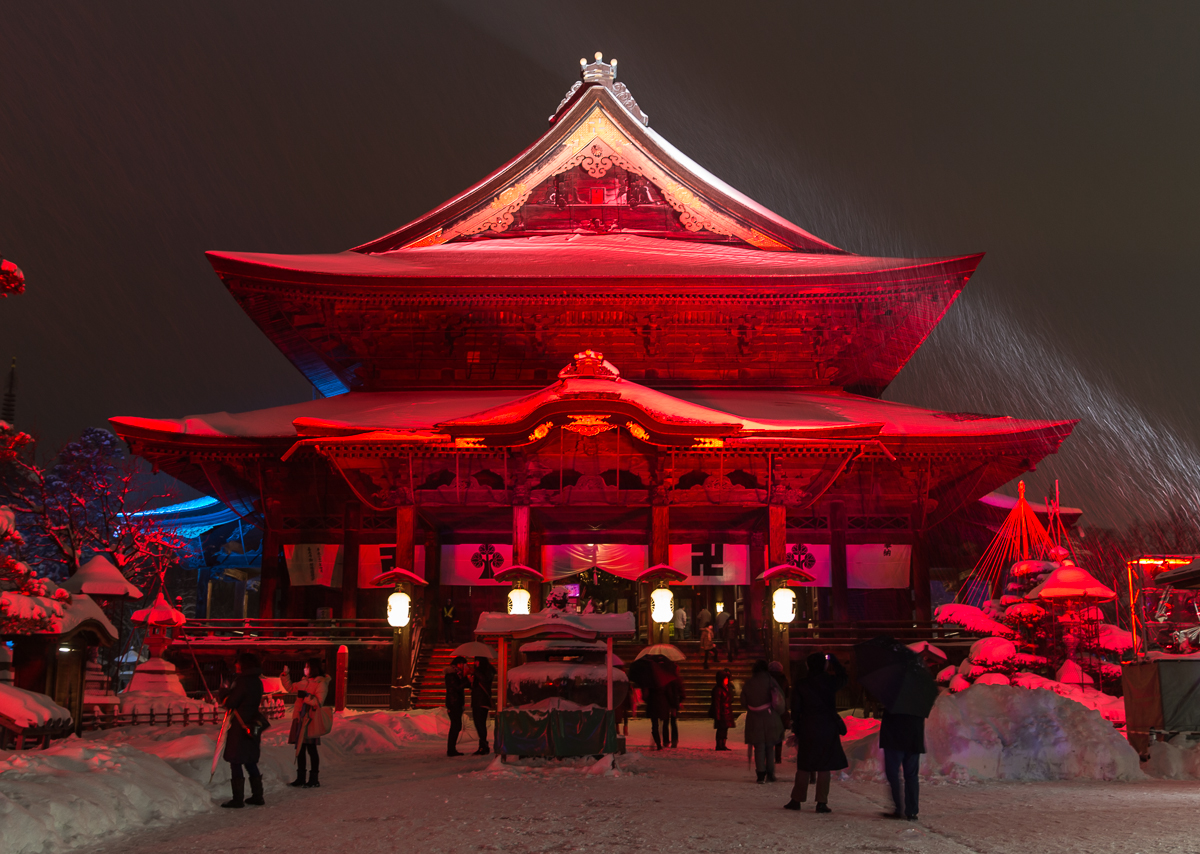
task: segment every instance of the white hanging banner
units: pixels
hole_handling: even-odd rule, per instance
[[[341,545],[329,544],[284,545],[285,558],[288,569],[290,584],[294,586],[308,586],[317,585],[335,587],[341,587],[343,558]]]
[[[847,546],[848,568],[848,587],[858,589],[909,588],[910,578],[911,545],[864,544]]]
[[[714,543],[710,544],[671,545],[669,549],[669,560],[672,567],[688,574],[689,578],[682,584],[701,585],[745,585],[750,583],[749,560],[749,547],[745,545]]]
[[[911,550],[910,545],[865,544],[861,545],[847,545],[847,588],[852,589],[885,589],[909,587]],[[830,547],[826,545],[789,544],[786,558],[787,562],[797,566],[815,576],[815,582],[795,586],[831,587]]]
[[[444,585],[483,586],[506,586],[494,579],[494,572],[512,564],[512,548],[510,544],[493,543],[446,545],[441,547],[441,558],[440,583]]]
[[[645,545],[621,544],[557,544],[543,547],[543,565],[546,581],[558,581],[595,567],[603,571],[628,579],[633,579],[645,569],[648,549]]]
[[[360,545],[359,550],[359,559],[358,582],[359,588],[372,588],[374,579],[382,573],[396,569],[396,545]],[[424,545],[415,545],[414,566],[399,567],[410,571],[423,578],[425,574]]]

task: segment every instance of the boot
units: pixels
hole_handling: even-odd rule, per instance
[[[822,803],[818,802],[816,805],[815,810],[818,813],[831,813],[832,811],[826,803]]]
[[[306,768],[300,767],[297,772],[296,779],[288,785],[292,787],[302,787],[306,785]]]
[[[757,778],[756,782],[759,784],[765,783],[766,777],[766,772],[757,772]]]
[[[249,777],[250,785],[252,796],[244,801],[248,805],[264,805],[265,801],[263,797],[263,780],[261,775]]]
[[[306,788],[315,788],[320,787],[320,784],[318,775],[318,771],[314,769],[308,774],[308,782],[303,786]]]
[[[244,808],[244,794],[245,782],[244,778],[234,778],[230,780],[233,798],[231,800],[221,804],[222,808]]]

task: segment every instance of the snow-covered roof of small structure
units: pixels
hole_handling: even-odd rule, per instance
[[[607,665],[603,663],[532,662],[512,668],[507,674],[507,681],[511,687],[530,682],[545,683],[565,679],[571,681],[581,680],[601,682],[607,682]],[[614,682],[628,682],[628,677],[623,671],[614,669],[612,675]]]
[[[83,629],[91,628],[101,642],[106,645],[118,639],[118,631],[95,601],[85,594],[74,593],[67,602],[50,597],[27,596],[11,591],[2,591],[0,595],[0,606],[8,617],[30,619],[49,619],[48,631],[35,633],[68,637]]]
[[[1046,580],[1028,593],[1026,598],[1061,599],[1088,599],[1107,600],[1115,598],[1115,592],[1100,582],[1087,571],[1077,566],[1067,565],[1055,569]]]
[[[529,637],[541,635],[564,635],[587,640],[611,636],[632,636],[635,632],[635,618],[631,612],[608,614],[574,614],[554,609],[544,609],[536,613],[523,615],[494,612],[481,612],[475,631],[477,635],[494,636]]]
[[[82,565],[77,572],[59,586],[72,593],[83,593],[91,596],[110,597],[120,597],[127,596],[132,599],[140,599],[143,595],[141,590],[127,580],[117,567],[103,555],[97,554]]]
[[[186,621],[185,615],[169,603],[160,589],[153,604],[147,608],[136,610],[131,616],[131,620],[136,623],[145,623],[149,625],[173,627],[183,625]]]
[[[0,683],[0,715],[11,720],[19,727],[41,727],[53,724],[67,725],[73,720],[69,711],[56,703],[47,695],[22,689],[8,684]]]

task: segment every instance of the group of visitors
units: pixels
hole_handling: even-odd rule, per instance
[[[457,748],[466,701],[466,691],[470,689],[472,717],[480,745],[473,755],[486,755],[490,753],[487,731],[488,717],[493,708],[493,682],[496,672],[495,668],[486,657],[476,657],[472,665],[464,656],[456,656],[445,672],[445,704],[450,720],[450,727],[447,744],[447,757],[464,755]]]
[[[798,811],[807,800],[810,783],[815,786],[815,812],[832,813],[828,803],[832,773],[849,767],[840,739],[848,730],[837,710],[836,695],[847,683],[847,671],[835,655],[817,652],[806,657],[807,675],[797,680],[788,697],[787,682],[781,663],[758,660],[741,692],[741,703],[745,707],[744,740],[752,748],[758,784],[776,782],[775,765],[781,761],[783,738],[789,720],[797,745],[797,771],[789,800],[783,808]],[[884,814],[887,818],[917,820],[919,816],[919,760],[924,751],[924,716],[885,712],[880,723],[880,746],[884,752],[885,771],[895,810]],[[716,732],[716,750],[727,750],[727,732],[735,723],[732,706],[733,691],[728,670],[717,671],[710,710]]]
[[[704,608],[696,616],[696,627],[699,633],[700,647],[704,657],[704,669],[708,669],[710,654],[716,664],[720,662],[720,647],[724,647],[727,662],[732,662],[739,650],[739,626],[736,616],[727,611],[721,610],[714,620],[708,609]],[[683,613],[686,626],[686,613],[681,610],[676,613],[677,625],[680,613]]]
[[[226,741],[222,756],[230,764],[232,798],[220,805],[224,808],[242,808],[248,805],[264,805],[263,780],[258,767],[261,750],[261,736],[269,724],[260,710],[263,695],[262,668],[258,656],[244,651],[236,657],[234,680],[220,691],[220,702],[226,710]],[[303,678],[294,684],[286,666],[279,676],[283,690],[296,695],[288,743],[296,745],[297,776],[290,786],[309,788],[319,787],[319,745],[321,736],[328,733],[332,726],[332,709],[325,705],[331,679],[325,674],[323,660],[311,657],[303,666]],[[245,798],[245,784],[248,776],[252,796]],[[306,767],[311,759],[311,773]]]

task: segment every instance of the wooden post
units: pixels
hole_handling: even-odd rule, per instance
[[[335,711],[344,711],[346,704],[347,683],[349,651],[346,645],[340,645],[337,650],[335,692]]]
[[[263,619],[273,619],[275,615],[275,601],[280,585],[281,568],[279,558],[279,548],[276,535],[268,525],[264,531],[261,562],[258,616]]]
[[[763,616],[764,625],[769,628],[771,643],[768,652],[771,659],[784,665],[785,674],[790,671],[790,638],[787,625],[776,623],[773,616],[772,597],[775,590],[785,582],[781,580],[773,580],[769,586],[767,601]],[[770,504],[768,510],[767,565],[771,567],[783,564],[786,558],[786,507],[781,504]]]
[[[342,619],[355,619],[357,615],[357,601],[360,533],[362,517],[362,505],[357,501],[347,501],[344,511],[343,536],[342,591],[341,614]]]
[[[529,566],[530,554],[530,506],[526,504],[514,504],[512,508],[513,533],[512,538],[512,559],[514,564],[518,565]]]
[[[606,667],[607,689],[607,710],[613,711],[613,640],[610,635],[606,640]]]
[[[917,621],[924,622],[932,620],[932,612],[928,561],[925,547],[923,502],[914,502],[911,517],[912,542],[911,551],[911,582],[914,616]]]
[[[670,540],[669,523],[669,506],[665,504],[656,504],[651,507],[651,521],[649,559],[650,565],[670,564],[669,553]],[[669,642],[667,624],[656,624],[650,616],[649,596],[652,589],[647,583],[645,590],[647,605],[647,639],[649,644]]]
[[[843,501],[832,501],[830,505],[829,517],[830,529],[831,591],[833,616],[834,622],[849,622],[846,536],[847,524],[845,505]]]

